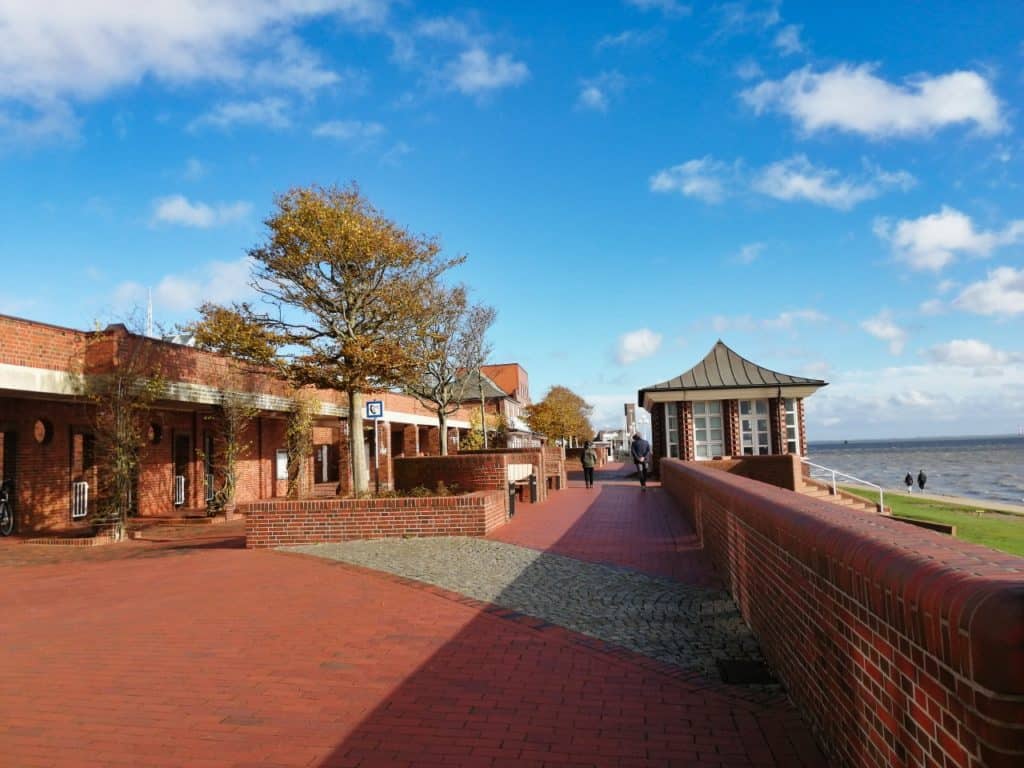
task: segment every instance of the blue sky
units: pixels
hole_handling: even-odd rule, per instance
[[[108,0],[0,1],[0,312],[79,328],[123,318],[153,290],[156,320],[168,325],[189,320],[200,301],[247,299],[245,250],[259,242],[274,196],[292,186],[357,182],[376,205],[414,231],[440,235],[447,251],[469,256],[455,276],[500,313],[493,334],[495,362],[519,361],[528,370],[535,400],[552,384],[569,386],[596,405],[595,424],[616,427],[638,388],[673,377],[698,361],[718,338],[766,367],[831,382],[807,403],[811,440],[1016,432],[1024,420],[1024,141],[1024,6],[1016,0],[964,2],[683,2],[679,0],[612,0],[602,3],[456,3],[372,0],[169,0],[140,4]]]

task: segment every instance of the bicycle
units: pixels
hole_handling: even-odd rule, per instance
[[[13,494],[13,482],[10,480],[4,480],[0,486],[0,536],[9,536],[13,533],[14,527]]]

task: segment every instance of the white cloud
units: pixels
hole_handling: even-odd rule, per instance
[[[155,314],[170,313],[178,314],[193,311],[205,301],[223,304],[250,299],[255,294],[249,284],[253,264],[248,256],[232,262],[213,261],[185,274],[166,275],[160,279],[152,293]],[[123,282],[114,289],[114,303],[120,307],[142,306],[148,299],[148,289],[139,282]]]
[[[972,368],[1003,365],[1020,356],[997,349],[985,342],[973,339],[958,339],[942,344],[936,345],[927,350],[926,355],[931,361],[940,364]]]
[[[946,306],[944,302],[939,299],[930,299],[921,303],[918,308],[919,313],[926,316],[933,316],[943,314],[946,310]]]
[[[830,385],[807,400],[808,430],[814,440],[830,436],[841,439],[864,437],[898,437],[959,434],[1006,433],[1006,414],[1024,406],[1024,365],[1012,361],[1000,366],[980,368],[935,363],[868,370],[836,371],[830,379]],[[978,376],[979,371],[999,374]],[[893,480],[894,486],[902,476],[901,472]]]
[[[201,179],[207,174],[208,170],[206,166],[198,159],[194,157],[190,157],[186,162],[185,167],[182,173],[182,178],[188,181],[197,181]]]
[[[1011,267],[1000,267],[989,272],[986,279],[969,285],[961,292],[953,302],[954,307],[963,311],[989,316],[993,315],[1010,317],[1015,315],[1024,314],[1024,269],[1015,269]]]
[[[188,126],[190,131],[197,131],[205,127],[211,127],[224,131],[230,131],[235,125],[256,125],[274,129],[287,128],[291,122],[287,112],[289,105],[283,98],[268,97],[258,101],[232,102],[221,104],[210,111],[193,120]]]
[[[654,10],[660,12],[668,17],[675,18],[687,16],[692,13],[692,8],[676,0],[626,0],[626,4],[645,12]]]
[[[743,245],[738,254],[734,257],[736,261],[742,264],[750,264],[759,258],[765,247],[765,244],[761,242],[757,242]]]
[[[1001,132],[1005,127],[1001,104],[984,77],[973,71],[958,71],[934,77],[920,77],[895,85],[875,76],[874,65],[864,64],[857,66],[843,64],[820,74],[805,68],[795,71],[780,81],[766,81],[741,93],[741,98],[759,114],[772,108],[793,118],[805,132],[810,133],[833,129],[861,134],[874,139],[923,135],[946,126],[963,123],[972,124],[982,133],[991,134]]]
[[[619,337],[616,350],[616,361],[622,365],[627,365],[655,354],[661,346],[662,336],[648,329],[644,328],[626,333]]]
[[[370,142],[380,137],[386,132],[386,128],[379,123],[354,120],[336,120],[322,123],[316,126],[311,133],[316,137],[329,138],[345,142]]]
[[[710,155],[659,171],[649,179],[650,189],[655,192],[678,192],[684,196],[693,197],[709,203],[720,203],[726,195],[725,182],[723,177],[728,169],[726,165],[712,159]]]
[[[894,225],[889,219],[877,219],[874,224],[874,231],[877,236],[889,242],[896,256],[914,269],[938,271],[956,259],[957,255],[962,254],[979,257],[987,257],[998,247],[1012,244],[1024,240],[1024,220],[1013,221],[1001,231],[976,231],[970,217],[953,208],[944,205],[939,212],[914,219],[897,221]]]
[[[171,0],[147,3],[126,3],[113,0],[53,0],[43,3],[0,0],[0,101],[29,108],[37,113],[37,120],[12,122],[11,109],[4,109],[0,129],[27,134],[66,135],[75,128],[68,120],[74,103],[93,101],[148,79],[172,85],[214,81],[243,86],[255,83],[305,90],[335,83],[338,76],[321,66],[316,55],[290,34],[292,30],[312,20],[330,16],[347,23],[380,23],[386,18],[390,0]]]
[[[801,309],[782,312],[773,317],[757,319],[749,315],[732,316],[716,315],[711,318],[710,323],[713,330],[719,334],[730,332],[746,332],[792,330],[799,324],[817,325],[829,321],[828,316],[814,309]]]
[[[626,84],[626,78],[617,71],[603,72],[596,77],[581,81],[581,89],[577,99],[577,108],[586,109],[603,112],[607,111],[613,98],[621,94]]]
[[[404,141],[398,141],[382,154],[381,160],[384,164],[392,166],[397,166],[401,164],[402,158],[413,152],[413,148]]]
[[[595,49],[599,51],[610,48],[642,47],[650,44],[660,39],[664,35],[658,30],[625,30],[616,34],[602,36],[595,45]]]
[[[882,310],[877,315],[862,322],[861,327],[872,336],[888,343],[890,353],[894,355],[901,354],[905,346],[907,338],[907,331],[894,323],[890,310]]]
[[[753,80],[763,76],[763,71],[759,64],[752,59],[746,59],[737,65],[735,70],[737,77],[743,80]]]
[[[802,27],[798,25],[790,24],[781,28],[777,33],[773,41],[774,46],[779,50],[782,55],[787,56],[802,52],[804,47],[800,39],[800,35]]]
[[[871,178],[859,181],[840,178],[838,170],[816,167],[803,155],[799,155],[771,164],[756,175],[752,183],[753,190],[777,199],[789,201],[800,199],[842,210],[848,210],[865,200],[877,197],[884,186],[900,186],[906,188],[914,183],[913,177],[905,172],[890,173],[876,170]]]
[[[191,202],[182,195],[174,195],[154,200],[153,222],[179,225],[196,228],[209,228],[229,223],[245,217],[251,209],[250,203],[241,201],[213,206],[200,202]]]
[[[462,52],[456,60],[450,63],[446,71],[447,78],[452,88],[466,95],[477,96],[506,87],[517,86],[526,81],[530,74],[528,66],[506,54],[494,56],[479,45]]]

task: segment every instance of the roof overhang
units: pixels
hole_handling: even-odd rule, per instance
[[[690,390],[642,390],[640,405],[650,412],[652,404],[672,402],[697,402],[730,399],[764,399],[778,397],[803,398],[813,394],[825,384],[778,385]]]

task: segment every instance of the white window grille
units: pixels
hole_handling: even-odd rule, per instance
[[[763,400],[743,400],[739,401],[742,445],[744,455],[771,455],[770,425],[769,416],[769,401]]]
[[[205,476],[206,502],[211,503],[215,497],[214,478],[214,474],[208,472]]]
[[[72,482],[72,500],[71,515],[72,519],[80,519],[86,517],[88,510],[88,483],[84,481]]]
[[[793,454],[800,454],[800,441],[797,399],[791,398],[785,398],[785,417],[786,423],[785,427],[786,433],[787,452]]]
[[[668,403],[665,410],[667,455],[671,458],[680,458],[679,433],[679,408],[677,403]]]
[[[723,455],[724,436],[722,417],[722,401],[693,402],[693,427],[696,459],[707,459]]]
[[[174,479],[174,502],[175,506],[182,506],[185,502],[185,476],[181,475],[177,475]]]

